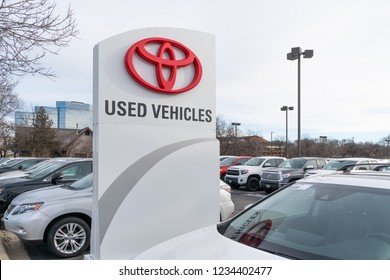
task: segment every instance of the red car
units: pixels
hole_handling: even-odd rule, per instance
[[[247,161],[253,157],[251,156],[229,156],[229,157],[225,159],[220,162],[220,179],[224,181],[225,181],[225,177],[227,170],[230,166],[241,165],[245,163]]]

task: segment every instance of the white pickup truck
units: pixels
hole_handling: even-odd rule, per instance
[[[264,156],[260,157],[256,157],[249,160],[244,164],[239,166],[233,166],[228,168],[225,178],[225,180],[232,188],[237,189],[241,187],[241,186],[245,186],[247,190],[252,191],[256,191],[260,189],[260,182],[263,170],[272,167],[279,167],[277,166],[287,159],[283,157],[269,156]]]

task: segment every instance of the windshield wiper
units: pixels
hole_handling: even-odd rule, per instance
[[[297,260],[301,260],[302,259],[286,254],[273,250],[268,249],[258,248],[259,249],[266,252],[279,256],[285,257],[285,258]]]

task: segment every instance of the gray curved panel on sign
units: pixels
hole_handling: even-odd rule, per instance
[[[213,142],[217,140],[214,138],[200,138],[198,139],[192,139],[171,144],[160,148],[146,155],[138,160],[119,175],[117,179],[112,183],[99,200],[99,218],[100,222],[99,226],[100,232],[100,243],[101,243],[112,220],[123,201],[142,177],[155,165],[161,160],[167,156],[185,147],[206,142]]]

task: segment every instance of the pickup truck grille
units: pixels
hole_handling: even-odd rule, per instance
[[[263,180],[278,180],[280,179],[280,175],[279,172],[263,172],[262,179]]]
[[[232,170],[228,169],[226,174],[229,175],[233,175],[238,176],[239,174],[239,170]]]

